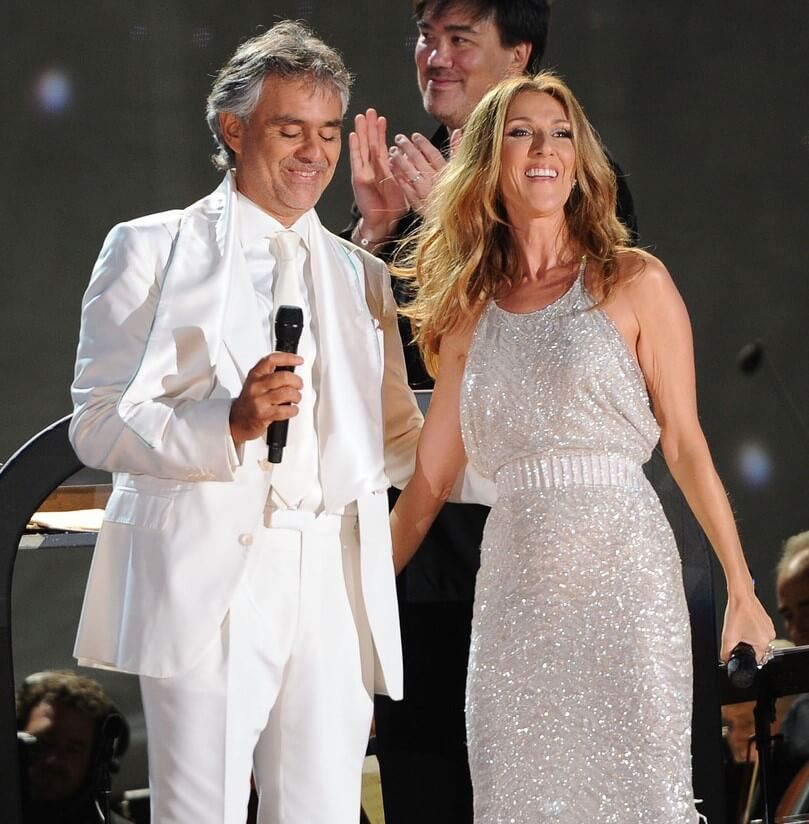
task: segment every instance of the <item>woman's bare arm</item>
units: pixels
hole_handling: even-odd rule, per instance
[[[722,639],[721,658],[727,660],[734,646],[741,640],[751,644],[760,660],[775,635],[772,622],[755,596],[730,505],[725,491],[716,471],[698,417],[692,335],[687,310],[669,274],[661,262],[648,255],[645,270],[622,288],[621,300],[626,300],[636,319],[637,336],[636,349],[639,363],[648,387],[655,415],[661,427],[661,446],[670,471],[704,530],[723,568],[728,588],[728,605]]]
[[[470,325],[442,339],[439,354],[439,371],[427,416],[418,443],[414,475],[400,496],[391,514],[391,526],[395,569],[398,574],[416,552],[442,506],[448,498],[454,483],[465,461],[460,424],[460,393],[468,348],[474,327]]]

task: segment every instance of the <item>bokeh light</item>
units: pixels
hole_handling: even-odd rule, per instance
[[[745,485],[752,489],[762,489],[770,485],[773,474],[773,462],[769,450],[759,442],[755,441],[745,441],[738,447],[737,462],[739,473]]]
[[[35,95],[38,106],[42,112],[52,115],[62,114],[70,108],[73,102],[73,89],[71,80],[62,69],[50,69],[43,72],[37,80],[35,88]]]

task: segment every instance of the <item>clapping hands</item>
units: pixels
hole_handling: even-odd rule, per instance
[[[358,114],[355,118],[355,130],[349,134],[349,149],[352,185],[357,206],[361,214],[361,220],[358,226],[359,239],[375,244],[387,238],[398,221],[408,211],[409,205],[392,171],[388,156],[386,131],[387,127],[386,119],[378,115],[375,109],[369,108],[365,114]]]
[[[446,165],[446,161],[440,151],[432,145],[426,137],[416,132],[409,138],[403,134],[397,134],[394,139],[394,144],[389,150],[390,164],[397,182],[410,207],[421,214],[427,197],[431,192],[437,175]]]
[[[417,132],[408,137],[403,134],[396,134],[392,147],[387,145],[387,120],[370,107],[366,113],[355,116],[355,130],[349,134],[349,146],[353,191],[362,218],[355,232],[355,240],[376,245],[389,237],[399,220],[411,209],[421,213],[438,174],[447,165],[444,156],[426,137]],[[451,146],[456,148],[460,135],[460,129],[452,135]]]

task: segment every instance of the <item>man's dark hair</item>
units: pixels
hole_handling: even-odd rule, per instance
[[[461,8],[468,12],[477,20],[492,18],[498,30],[502,47],[508,48],[524,42],[531,42],[531,51],[525,72],[534,75],[540,70],[540,65],[546,49],[550,15],[550,5],[548,0],[414,0],[414,10],[416,19],[421,21],[427,9],[438,18],[452,7]]]
[[[53,706],[73,709],[90,718],[94,723],[98,723],[114,710],[112,703],[100,684],[95,680],[67,671],[48,671],[28,676],[16,697],[17,729],[24,730],[35,707],[44,702]]]

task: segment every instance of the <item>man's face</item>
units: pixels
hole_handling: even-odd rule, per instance
[[[220,123],[224,137],[236,156],[236,177],[238,190],[289,228],[306,211],[315,206],[333,176],[340,152],[341,140],[342,104],[339,92],[331,86],[315,86],[310,78],[288,79],[269,76],[265,79],[258,105],[247,122],[232,114],[220,114]]]
[[[777,590],[778,608],[782,616],[787,634],[791,641],[797,645],[809,645],[809,552],[802,562],[796,565],[792,564],[778,582]],[[801,561],[799,556],[795,561]]]
[[[499,32],[493,18],[477,19],[461,2],[448,7],[441,16],[435,17],[429,4],[418,24],[420,33],[415,50],[418,81],[425,109],[449,129],[461,128],[468,116],[489,89],[508,76],[523,73],[531,49],[528,43],[506,48],[501,45]]]
[[[93,719],[73,708],[57,706],[42,702],[33,709],[24,731],[36,737],[40,746],[40,758],[29,768],[29,787],[32,800],[36,802],[60,802],[69,800],[76,794],[86,779],[95,740],[95,725]]]

